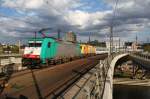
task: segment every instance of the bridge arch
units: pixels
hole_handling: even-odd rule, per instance
[[[107,79],[105,83],[105,88],[103,96],[103,99],[113,99],[112,92],[113,94],[113,81],[114,69],[115,67],[117,62],[121,59],[129,55],[127,52],[126,54],[122,54],[118,55],[114,58],[113,59],[110,64],[110,66],[107,74],[107,78],[105,79]]]

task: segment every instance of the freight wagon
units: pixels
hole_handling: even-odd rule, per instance
[[[80,45],[81,49],[81,54],[84,55],[88,55],[86,56],[93,55],[96,53],[96,48],[93,46],[86,44],[82,44]]]
[[[80,44],[81,50],[81,54],[85,55],[88,54],[88,46],[84,44]]]
[[[31,66],[29,67],[38,66],[42,66],[38,64],[50,64],[52,61],[55,65],[56,62],[61,62],[67,59],[71,59],[70,60],[74,58],[79,57],[82,55],[81,52],[80,45],[76,43],[67,42],[59,41],[55,39],[51,38],[35,38],[37,39],[33,39],[29,40],[29,46],[27,47],[25,47],[24,54],[22,60],[22,65],[25,66]]]

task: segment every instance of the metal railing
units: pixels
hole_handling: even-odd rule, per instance
[[[133,53],[129,55],[133,56],[131,57],[135,57],[141,59],[141,60],[150,61],[150,53],[145,54],[147,53]]]

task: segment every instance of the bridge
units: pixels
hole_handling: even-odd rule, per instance
[[[26,97],[26,99],[31,98],[31,97],[35,99],[44,99],[48,98],[57,99],[55,98],[64,99],[81,99],[79,98],[86,99],[112,99],[113,86],[113,82],[114,68],[116,66],[117,62],[123,60],[121,59],[125,59],[125,57],[130,56],[133,61],[133,62],[137,64],[138,70],[140,69],[144,69],[145,71],[149,71],[150,58],[149,55],[145,54],[137,53],[117,53],[107,57],[106,58],[106,54],[89,58],[79,60],[68,63],[62,64],[62,66],[57,66],[40,70],[27,70],[20,72],[14,74],[5,78],[2,78],[1,81],[5,80],[6,82],[4,85],[0,98],[13,97]],[[30,91],[28,90],[32,90],[33,93],[26,93]],[[137,69],[133,71],[134,75],[137,71]],[[24,79],[29,78],[31,79],[26,80]],[[73,67],[68,67],[71,65]],[[5,88],[5,84],[7,85]],[[15,81],[20,81],[18,82]],[[28,83],[29,85],[26,84]],[[19,89],[19,94],[18,92]]]
[[[133,53],[135,54],[130,54],[130,56],[131,56],[134,63],[135,64],[133,70],[133,76],[136,76],[137,72],[141,69],[143,72],[143,77],[142,75],[141,79],[150,72],[150,54],[148,53]]]
[[[113,86],[113,81],[114,69],[117,63],[118,62],[122,60],[122,59],[126,59],[126,57],[131,57],[131,59],[132,61],[137,63],[140,68],[140,70],[142,66],[142,69],[147,70],[145,71],[149,70],[149,68],[148,66],[150,61],[149,59],[150,57],[146,55],[134,53],[135,54],[131,53],[123,53],[121,54],[117,53],[116,55],[110,56],[104,60],[101,60],[99,64],[94,68],[92,69],[95,69],[94,74],[95,74],[95,78],[94,80],[90,80],[89,78],[89,82],[91,83],[95,83],[94,84],[92,87],[90,84],[88,84],[85,86],[80,87],[78,85],[74,85],[74,86],[78,86],[80,89],[80,90],[79,92],[78,90],[78,94],[75,94],[76,98],[72,98],[75,99],[81,98],[81,92],[82,93],[82,95],[86,96],[86,98],[91,99],[112,99],[113,97],[112,98]],[[136,72],[138,71],[134,70],[132,71],[136,71]],[[82,92],[81,91],[82,90],[84,92]],[[134,67],[133,69],[135,69]],[[78,98],[77,97],[78,96]]]
[[[106,79],[105,84],[103,96],[101,99],[112,99],[113,86],[113,82],[114,68],[115,67],[117,62],[120,61],[122,60],[120,59],[126,59],[125,57],[129,56],[133,62],[134,63],[135,63],[137,67],[136,69],[134,64],[133,69],[133,76],[135,76],[139,69],[140,71],[140,69],[144,70],[143,74],[142,78],[143,77],[148,73],[150,73],[150,65],[149,67],[150,63],[150,54],[146,53],[148,54],[142,53],[123,53],[125,54],[120,54],[114,57],[111,62],[110,65],[109,69],[108,70]]]
[[[143,68],[149,70],[150,70],[150,65],[149,67],[150,61],[150,54],[146,53],[148,54],[144,53],[134,53],[136,54],[131,54],[131,58],[132,57],[134,62],[138,64]]]

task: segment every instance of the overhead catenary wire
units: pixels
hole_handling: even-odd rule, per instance
[[[113,8],[113,17],[112,15],[111,25],[114,25],[114,21],[116,17],[117,5],[118,7],[119,0],[115,0],[115,4]]]
[[[111,55],[113,51],[113,28],[115,24],[114,23],[115,20],[117,7],[119,0],[115,0],[115,4],[113,10],[113,11],[112,15],[113,13],[112,18],[110,24],[110,45],[109,43],[110,46],[109,55]]]

